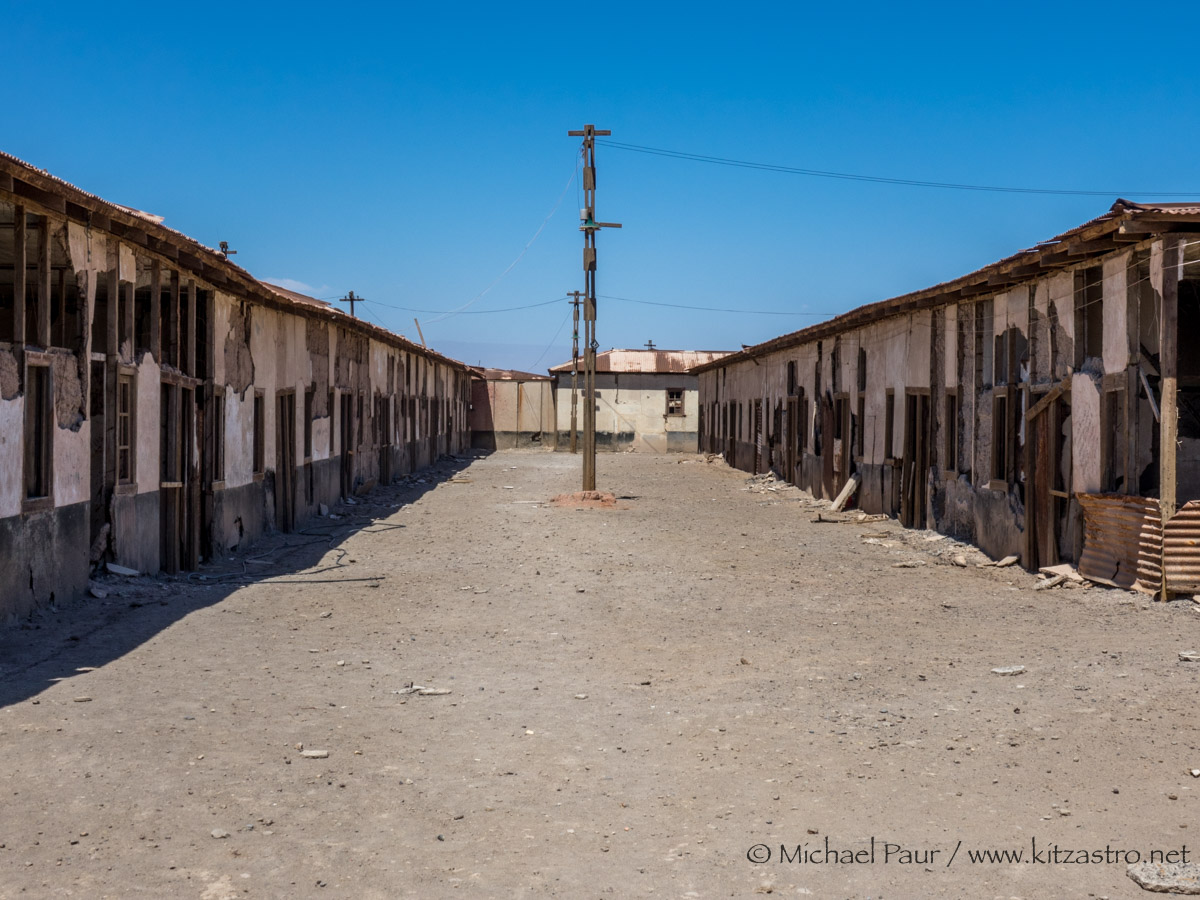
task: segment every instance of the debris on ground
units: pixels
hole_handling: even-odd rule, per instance
[[[393,694],[401,695],[414,694],[421,696],[436,696],[447,695],[453,692],[449,689],[427,687],[411,683],[404,688],[392,691]]]
[[[1024,665],[999,666],[990,670],[994,674],[1005,676],[1012,676],[1021,674],[1026,670]]]
[[[1127,875],[1142,888],[1150,892],[1200,895],[1200,864],[1194,863],[1169,864],[1165,863],[1140,863],[1130,865],[1127,869]]]

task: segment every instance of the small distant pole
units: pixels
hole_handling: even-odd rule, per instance
[[[423,347],[427,348],[424,337],[419,324],[418,320],[414,316],[414,323],[416,327]]]
[[[229,245],[227,241],[221,241],[219,244],[219,252],[227,259],[232,255],[236,255],[238,251],[229,249]]]
[[[362,301],[364,298],[357,297],[353,291],[349,291],[346,297],[340,298],[339,302],[348,302],[350,307],[350,314],[353,318],[355,316],[354,305],[357,301]]]
[[[652,350],[656,349],[655,343],[651,340],[644,345],[647,350]]]

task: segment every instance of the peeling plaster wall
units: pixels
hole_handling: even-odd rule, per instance
[[[1131,255],[1127,252],[1103,262],[1103,365],[1105,374],[1124,372],[1129,362],[1127,269]]]
[[[22,481],[23,465],[24,396],[14,399],[0,399],[0,519],[21,514],[23,487]]]
[[[161,369],[148,352],[137,366],[135,381],[137,400],[135,433],[136,447],[135,475],[139,494],[158,491],[161,468]]]
[[[1097,376],[1081,372],[1074,375],[1071,384],[1072,451],[1073,481],[1072,488],[1074,492],[1094,493],[1102,490],[1102,478],[1100,452],[1101,442],[1101,385]]]
[[[1053,358],[1053,381],[1060,381],[1070,373],[1074,366],[1074,274],[1071,272],[1055,273],[1048,281],[1048,293],[1047,308],[1049,317]]]

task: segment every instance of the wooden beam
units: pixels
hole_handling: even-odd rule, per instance
[[[161,301],[162,274],[160,262],[156,259],[152,261],[151,268],[150,351],[156,362],[162,364]]]
[[[1025,421],[1030,422],[1040,414],[1055,400],[1070,388],[1070,377],[1068,377],[1041,396],[1033,405],[1029,407],[1025,415]]]
[[[1164,527],[1177,510],[1177,447],[1178,417],[1177,394],[1178,356],[1178,283],[1181,252],[1178,237],[1166,236],[1161,243],[1161,263],[1160,368],[1162,375],[1160,387],[1161,394],[1160,447],[1160,511]],[[1167,599],[1166,568],[1164,563],[1163,568],[1162,598]],[[1152,280],[1155,268],[1152,261]]]
[[[186,314],[186,325],[187,339],[184,351],[183,371],[190,376],[195,376],[197,371],[196,362],[196,342],[197,300],[198,295],[195,279],[189,279],[186,290],[187,303]]]
[[[27,341],[26,304],[27,284],[27,214],[23,204],[17,204],[15,208],[14,253],[14,345],[23,346]]]
[[[42,215],[39,231],[38,278],[37,323],[37,344],[44,349],[49,349],[51,338],[50,330],[51,316],[51,223],[48,217]]]
[[[119,310],[120,306],[119,265],[119,242],[109,239],[106,243],[106,270],[105,274],[108,303],[106,323],[107,355],[110,362],[116,358],[119,351]],[[107,415],[116,415],[110,411]]]

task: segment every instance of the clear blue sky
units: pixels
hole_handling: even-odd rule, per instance
[[[393,309],[453,310],[496,283],[470,310],[500,309],[548,301],[583,286],[576,182],[569,186],[579,142],[565,133],[590,121],[632,144],[796,167],[934,181],[1114,192],[1105,196],[1054,196],[956,191],[821,179],[669,159],[602,146],[598,150],[598,214],[625,227],[599,236],[598,293],[642,301],[789,313],[785,315],[704,312],[601,299],[600,346],[733,349],[811,324],[821,317],[958,276],[1100,214],[1120,192],[1200,191],[1200,128],[1193,60],[1200,6],[1115,3],[971,4],[664,4],[287,4],[272,8],[231,5],[10,4],[4,15],[7,86],[0,148],[104,198],[164,215],[167,224],[212,247],[226,239],[252,274],[328,299],[352,290],[376,303],[361,308],[376,322],[415,338],[415,314],[431,346],[470,363],[540,370],[570,357],[566,302],[516,312],[445,317]],[[561,198],[562,203],[517,265],[498,281]]]

